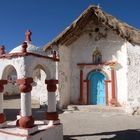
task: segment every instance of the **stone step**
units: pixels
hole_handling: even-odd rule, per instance
[[[105,112],[120,113],[125,113],[125,111],[123,107],[118,107],[106,106],[92,105],[70,105],[67,107],[67,111],[82,111],[87,112],[85,111],[92,112]]]

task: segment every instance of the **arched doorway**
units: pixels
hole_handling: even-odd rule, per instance
[[[104,74],[100,71],[95,71],[91,72],[88,76],[88,80],[90,80],[90,104],[97,105],[106,105],[106,94],[105,85],[106,75]]]

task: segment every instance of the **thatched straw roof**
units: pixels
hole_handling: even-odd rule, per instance
[[[102,10],[102,9],[97,6],[89,6],[76,20],[61,33],[54,39],[44,47],[45,50],[51,46],[53,45],[64,44],[68,45],[72,43],[74,41],[80,36],[83,29],[90,21],[94,21],[96,23],[101,24],[111,29],[117,34],[124,39],[125,39],[129,42],[133,44],[140,44],[140,30],[137,29],[119,20],[107,13],[103,11]]]

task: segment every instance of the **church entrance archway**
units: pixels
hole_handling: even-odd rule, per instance
[[[104,74],[100,71],[94,71],[90,73],[88,77],[88,80],[90,80],[90,104],[97,105],[106,105],[106,92],[105,85],[106,75]]]

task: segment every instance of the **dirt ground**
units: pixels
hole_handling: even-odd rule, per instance
[[[79,111],[75,111],[73,112],[67,111],[59,114],[60,118],[63,125],[64,136],[64,140],[140,140],[140,116],[133,116],[129,115],[110,112],[91,112],[85,111],[87,112]],[[7,120],[15,120],[18,113],[20,109],[20,101],[19,97],[14,97],[14,99],[12,98],[5,98],[4,103],[5,112],[7,117]],[[44,116],[45,108],[39,108],[39,107],[36,102],[35,104],[34,102],[33,109],[33,115],[36,119],[40,119],[38,120],[44,119]]]
[[[108,113],[103,112],[97,113],[99,112],[76,112],[72,113],[64,113],[60,115],[61,121],[64,125],[64,140],[140,140],[140,116],[130,116],[121,114],[113,113],[108,112]]]

